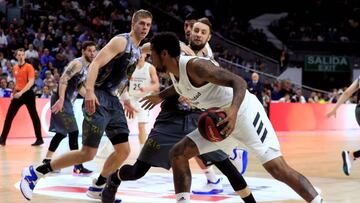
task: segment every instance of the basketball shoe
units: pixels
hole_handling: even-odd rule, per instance
[[[220,177],[216,182],[212,182],[208,180],[207,179],[207,184],[206,184],[200,188],[192,191],[193,194],[211,195],[218,194],[223,192],[222,181],[222,180]]]
[[[349,152],[350,151],[347,151],[343,150],[342,153],[343,167],[343,171],[348,177],[350,174],[350,170],[352,165],[353,159],[351,159]]]
[[[90,170],[86,168],[81,164],[77,165],[75,165],[73,169],[73,175],[78,176],[89,176],[93,171]]]
[[[101,197],[101,195],[103,188],[104,190],[105,184],[104,182],[104,184],[99,186],[97,185],[96,184],[97,180],[95,177],[92,182],[92,186],[89,187],[86,193],[87,196],[94,199],[99,199],[100,201]]]
[[[241,174],[244,174],[247,168],[248,160],[248,152],[246,150],[235,147],[233,150],[233,152],[232,156],[229,156],[229,158],[234,166],[236,167]]]
[[[36,185],[39,178],[38,175],[40,174],[36,174],[34,167],[32,165],[28,167],[27,167],[22,170],[22,177],[20,183],[20,190],[22,194],[26,199],[30,201],[32,198],[33,191]]]
[[[111,174],[108,178],[105,186],[101,194],[101,197],[102,203],[108,203],[121,202],[121,199],[116,199],[116,195],[119,184],[114,183],[112,180],[112,176],[116,175],[117,177],[117,170],[115,173]]]

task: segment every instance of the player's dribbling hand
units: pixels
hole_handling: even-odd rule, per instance
[[[59,98],[51,108],[51,112],[55,114],[59,113],[57,112],[61,112],[63,111],[63,107],[64,101],[63,99]]]
[[[87,90],[85,96],[85,108],[88,114],[90,114],[90,115],[94,113],[96,108],[96,105],[100,105],[100,104],[94,92],[94,90]]]
[[[235,126],[237,118],[237,114],[238,110],[230,106],[231,107],[227,107],[220,109],[216,110],[216,112],[224,112],[226,115],[226,117],[218,123],[217,122],[217,126],[221,126],[223,124],[227,123],[226,125],[220,133],[224,135],[228,136],[232,133],[235,128]]]
[[[124,108],[126,117],[130,118],[128,119],[132,119],[134,118],[134,114],[137,113],[136,109],[132,106],[130,100],[125,100],[124,103]]]
[[[153,109],[156,105],[162,102],[164,100],[157,94],[153,94],[155,95],[150,95],[145,97],[140,100],[141,104],[143,101],[143,103],[141,107],[145,109],[145,110],[149,110]]]

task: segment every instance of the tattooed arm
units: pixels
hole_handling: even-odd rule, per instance
[[[64,73],[63,74],[60,78],[59,87],[58,91],[59,97],[57,101],[55,103],[51,108],[51,109],[53,113],[57,113],[63,109],[63,105],[65,97],[65,94],[67,86],[67,82],[76,74],[81,70],[82,66],[82,65],[79,61],[75,60],[72,60],[65,69]]]
[[[233,95],[232,102],[230,106],[219,110],[225,112],[227,116],[226,118],[218,123],[219,126],[224,123],[228,123],[221,133],[228,135],[232,132],[235,127],[237,113],[244,98],[247,86],[247,85],[244,79],[224,69],[217,66],[215,61],[196,58],[189,61],[187,65],[187,72],[190,80],[194,85],[199,86],[204,85],[209,82],[217,85],[229,87],[233,88]]]

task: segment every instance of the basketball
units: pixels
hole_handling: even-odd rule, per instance
[[[198,129],[201,135],[206,139],[212,142],[218,142],[224,140],[227,136],[220,133],[222,129],[226,126],[226,124],[220,125],[222,126],[217,126],[218,121],[219,122],[227,116],[224,112],[216,112],[217,109],[220,109],[218,108],[211,108],[201,114],[200,115],[198,121]]]

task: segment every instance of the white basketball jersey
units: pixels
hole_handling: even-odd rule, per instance
[[[208,83],[200,87],[194,87],[190,82],[187,73],[186,66],[189,60],[197,57],[193,56],[180,56],[179,63],[179,80],[178,82],[171,72],[170,75],[176,91],[181,95],[187,97],[191,101],[193,106],[202,109],[207,109],[213,107],[223,107],[230,106],[233,96],[233,89],[229,87],[222,86],[216,85],[212,83]],[[212,61],[214,64],[218,64],[216,62],[207,58],[199,57],[199,58]]]
[[[140,89],[142,87],[151,85],[151,81],[150,70],[151,64],[147,62],[145,62],[142,68],[136,67],[136,68],[132,75],[130,79],[129,86],[129,95],[136,98],[142,98],[150,94],[150,92],[141,92]]]
[[[207,50],[207,57],[212,58],[213,60],[214,56],[212,50],[209,44],[210,43],[206,43],[205,47]]]

